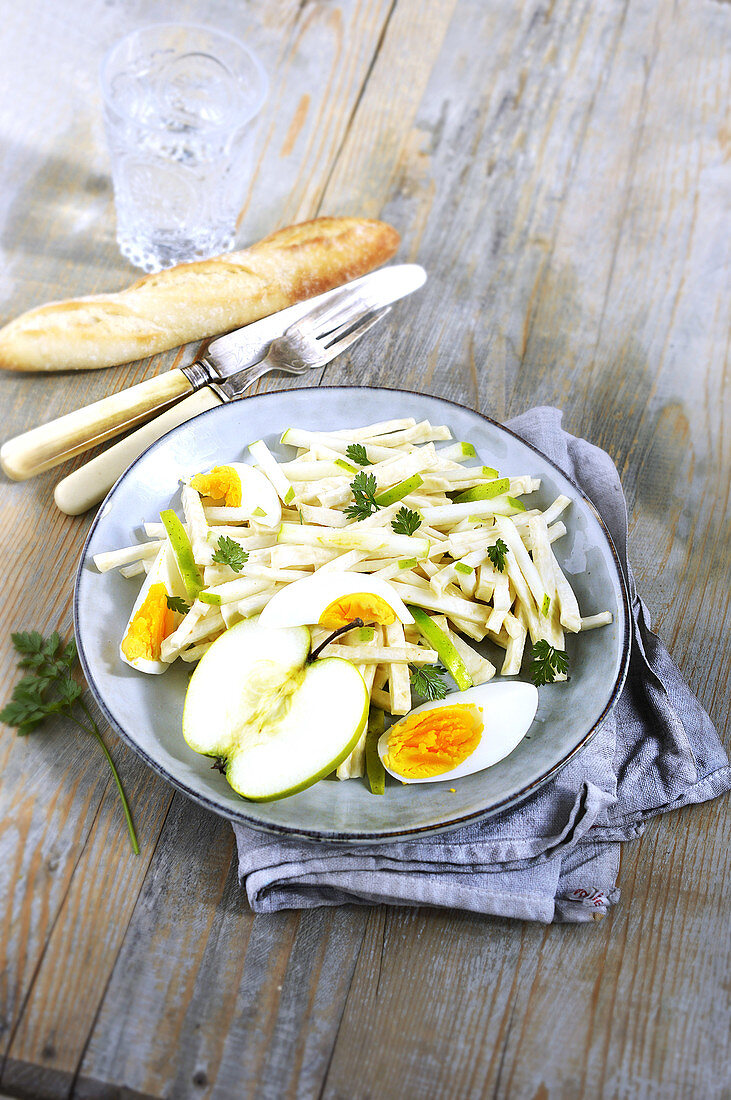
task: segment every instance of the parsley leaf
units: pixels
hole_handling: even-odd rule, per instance
[[[374,475],[360,471],[352,481],[351,488],[355,503],[345,508],[345,514],[350,518],[356,520],[364,519],[378,510],[379,506],[375,499],[378,486]]]
[[[19,653],[29,655],[42,655],[44,640],[41,634],[37,632],[25,633],[25,631],[11,634],[12,641],[15,648]]]
[[[445,698],[447,694],[447,687],[442,678],[446,671],[439,665],[423,665],[421,666],[411,666],[410,679],[411,685],[417,694],[428,700],[436,700]]]
[[[496,569],[502,573],[505,567],[505,555],[508,553],[509,549],[505,542],[499,537],[494,545],[488,546],[487,553],[490,560]]]
[[[78,656],[75,638],[72,637],[66,645],[61,655],[56,662],[59,666],[64,667],[69,670],[73,668],[78,658]]]
[[[70,706],[81,696],[82,692],[81,686],[74,680],[70,676],[57,682],[57,688],[59,695],[59,701],[66,706]]]
[[[166,595],[166,603],[169,610],[182,614],[186,614],[190,610],[190,606],[182,597]]]
[[[72,638],[65,646],[58,633],[54,632],[46,639],[38,632],[15,632],[11,636],[15,649],[21,658],[18,664],[20,668],[31,671],[20,679],[13,689],[10,701],[0,711],[0,721],[16,729],[19,736],[25,736],[31,733],[47,719],[55,715],[61,715],[73,722],[83,731],[96,737],[109,763],[121,798],[133,851],[139,855],[139,848],[129,808],[119,775],[96,722],[83,698],[83,687],[70,675],[78,659],[76,644]],[[81,718],[76,711],[77,706],[81,712]]]
[[[361,444],[351,444],[346,449],[346,456],[349,460],[357,465],[364,466],[373,465],[368,458],[365,446]]]
[[[227,565],[235,571],[240,572],[248,560],[249,554],[233,539],[227,536],[221,536],[218,541],[217,549],[212,558],[213,562]]]
[[[400,534],[404,534],[409,536],[413,535],[422,523],[422,518],[419,513],[402,506],[396,514],[391,522],[391,526],[394,532]]]
[[[530,670],[533,681],[536,686],[554,682],[557,674],[565,674],[568,669],[568,657],[566,651],[556,650],[546,639],[540,639],[533,644]]]

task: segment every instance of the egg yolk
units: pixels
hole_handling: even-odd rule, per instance
[[[451,771],[469,757],[479,744],[484,726],[480,708],[472,704],[458,704],[428,710],[408,716],[390,728],[388,742],[388,750],[383,761],[389,769],[405,778],[427,778]]]
[[[167,607],[167,593],[164,583],[154,583],[150,587],[146,597],[134,616],[121,645],[122,651],[129,661],[142,659],[159,660],[162,641],[174,630],[174,613]]]
[[[358,617],[365,623],[374,623],[380,625],[392,625],[396,620],[395,613],[389,604],[379,596],[367,593],[354,593],[342,596],[328,605],[322,613],[318,621],[319,625],[325,628],[334,630],[351,622]]]
[[[240,507],[242,502],[241,482],[236,470],[229,466],[214,467],[208,474],[198,474],[193,477],[190,483],[192,488],[196,489],[202,495],[213,500],[223,500],[225,507]]]

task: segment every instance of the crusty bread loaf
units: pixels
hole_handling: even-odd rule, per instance
[[[380,221],[354,218],[320,218],[280,230],[248,249],[150,274],[121,292],[50,303],[26,312],[0,330],[0,367],[11,370],[42,371],[101,368],[136,360],[194,340],[225,333],[363,275],[391,258],[399,245],[399,234],[390,226]]]

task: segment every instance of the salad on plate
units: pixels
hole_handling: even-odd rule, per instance
[[[281,462],[262,439],[248,446],[251,463],[235,458],[182,479],[180,516],[172,506],[144,524],[143,541],[93,557],[97,569],[143,579],[119,645],[119,658],[141,673],[158,675],[180,660],[194,668],[186,695],[182,733],[190,748],[212,758],[237,793],[254,801],[282,798],[334,773],[338,779],[365,779],[374,794],[384,793],[386,773],[405,784],[454,780],[490,766],[513,751],[531,726],[538,704],[537,686],[565,680],[569,673],[564,637],[612,622],[608,610],[584,616],[551,547],[564,533],[571,500],[562,494],[542,509],[530,500],[542,487],[539,478],[480,465],[472,444],[453,440],[450,428],[407,417],[329,433],[289,427],[280,438],[294,457]],[[532,684],[516,678],[528,666]]]

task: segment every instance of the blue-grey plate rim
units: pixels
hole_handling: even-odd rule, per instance
[[[107,723],[134,752],[156,773],[198,804],[228,820],[278,836],[344,844],[361,844],[389,842],[438,834],[479,822],[523,801],[559,773],[593,738],[615,705],[621,693],[628,673],[631,649],[631,621],[630,604],[625,576],[615,545],[603,519],[591,500],[574,480],[538,448],[504,425],[483,413],[453,400],[400,387],[320,385],[312,389],[313,394],[323,390],[388,392],[413,397],[425,397],[462,410],[485,421],[501,432],[505,433],[536,454],[569,483],[598,522],[611,554],[622,602],[624,623],[618,674],[606,704],[600,715],[576,745],[542,775],[509,797],[499,800],[481,810],[429,825],[364,833],[355,831],[345,834],[330,830],[311,830],[270,822],[265,823],[245,812],[235,813],[189,787],[140,747],[129,733],[115,721],[94,679],[79,628],[79,597],[88,547],[105,513],[105,507],[119,485],[149,452],[162,446],[169,437],[188,426],[190,421],[178,426],[153,443],[128,466],[101,503],[84,542],[75,579],[73,606],[74,626],[80,663],[89,688]],[[278,399],[285,393],[303,393],[302,389],[270,391],[243,399],[248,403]],[[198,421],[218,414],[223,405],[200,413],[193,419]],[[242,801],[242,807],[256,805]]]

